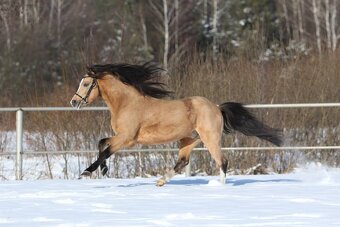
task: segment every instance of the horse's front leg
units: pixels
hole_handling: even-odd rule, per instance
[[[107,142],[111,138],[104,138],[103,140],[102,138],[98,144],[98,146],[99,154],[103,152],[107,147],[108,149],[109,144]],[[108,167],[106,163],[106,159],[104,159],[104,160],[100,165],[100,169],[103,176],[105,176],[108,170]]]
[[[107,165],[106,164],[106,159],[110,157],[113,153],[112,151],[111,153],[110,145],[106,142],[110,140],[110,138],[104,138],[103,140],[102,138],[98,144],[98,146],[99,154],[97,160],[90,165],[81,175],[82,176],[90,176],[92,172],[96,170],[100,165],[103,176],[104,175],[107,173],[108,169]]]
[[[110,157],[113,153],[117,152],[120,149],[127,144],[126,139],[125,140],[122,136],[118,137],[119,136],[115,137],[105,138],[101,140],[100,141],[98,145],[99,153],[97,160],[90,165],[87,169],[85,169],[81,176],[90,176],[93,171],[94,171],[100,166],[103,175],[107,174],[108,168],[106,164],[106,159]]]

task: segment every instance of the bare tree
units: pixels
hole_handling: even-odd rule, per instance
[[[179,31],[179,0],[175,0],[175,51],[178,51],[179,43],[179,33],[178,35]]]
[[[324,0],[325,10],[324,14],[325,20],[326,35],[327,41],[327,47],[328,51],[330,51],[332,47],[331,34],[330,17],[330,4],[329,0]]]
[[[217,39],[218,31],[217,29],[219,16],[218,5],[219,1],[217,0],[213,0],[213,18],[212,25],[213,43],[212,45],[213,49],[213,54],[215,61],[217,57],[217,51],[218,53],[217,47],[218,49]]]
[[[286,0],[282,0],[284,1],[279,1],[281,2],[284,14],[285,21],[286,31],[288,35],[290,41],[291,38],[290,27],[290,22],[289,17],[288,10],[286,2]]]
[[[316,37],[316,41],[319,54],[321,54],[322,50],[321,43],[320,26],[319,16],[320,14],[320,2],[315,0],[313,0],[312,3],[312,9],[314,17],[315,29]]]
[[[167,0],[163,0],[163,14],[164,32],[164,48],[163,59],[163,63],[165,70],[167,70],[168,62],[169,47],[170,43],[169,36],[169,20],[168,9],[168,5]]]
[[[162,4],[157,4],[161,2],[157,1],[153,1],[149,0],[149,3],[152,9],[153,9],[153,13],[157,16],[158,20],[159,21],[155,21],[154,25],[157,30],[161,33],[164,39],[163,48],[163,67],[167,70],[170,41],[169,30],[169,24],[170,18],[173,16],[169,14],[174,10],[169,11],[168,9],[168,5],[167,0],[162,0]]]
[[[336,29],[337,31],[338,22],[336,18],[337,18],[337,0],[333,0],[333,4],[330,6],[331,10],[331,25],[332,43],[332,49],[333,53],[335,51],[337,46],[337,42],[340,37],[340,35],[338,35]]]
[[[41,1],[37,0],[33,0],[32,2],[33,14],[34,21],[37,25],[39,23],[41,14],[40,12],[41,8],[40,10],[41,6]]]
[[[63,2],[63,0],[57,0],[57,38],[58,48],[60,48],[61,42],[61,14]]]
[[[48,34],[51,36],[52,29],[53,19],[55,4],[55,0],[50,0],[49,18],[48,23]]]
[[[143,5],[141,4],[139,4],[139,15],[141,23],[142,29],[143,42],[144,46],[144,50],[147,51],[149,50],[148,41],[147,29],[146,25],[145,18],[143,10]]]
[[[23,13],[24,25],[27,26],[28,24],[28,4],[27,0],[24,0]]]
[[[298,16],[299,32],[299,37],[302,42],[305,42],[305,38],[304,23],[304,19],[303,21],[304,15],[304,0],[300,0],[298,1],[297,10]]]

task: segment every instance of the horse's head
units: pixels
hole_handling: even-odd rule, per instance
[[[75,107],[79,109],[84,106],[94,101],[100,94],[98,83],[96,78],[86,75],[80,82],[78,90],[72,98],[70,102],[71,106]]]

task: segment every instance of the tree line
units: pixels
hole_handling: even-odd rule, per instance
[[[204,58],[211,58],[215,61],[221,58],[229,59],[245,57],[250,61],[286,60],[301,55],[315,54],[320,55],[336,52],[340,35],[339,12],[340,2],[336,0],[179,0],[57,0],[1,0],[0,7],[0,89],[2,98],[0,104],[5,106],[27,104],[27,95],[35,97],[52,91],[70,82],[74,82],[87,64],[119,62],[140,62],[154,60],[170,71],[183,64],[183,60],[195,53]]]

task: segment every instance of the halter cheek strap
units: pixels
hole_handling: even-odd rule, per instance
[[[87,100],[91,93],[94,87],[95,88],[97,85],[98,87],[97,81],[94,77],[90,87],[87,92],[85,97],[83,97],[77,93],[74,94],[81,98],[81,100],[85,102],[85,104],[88,104],[88,100]]]

